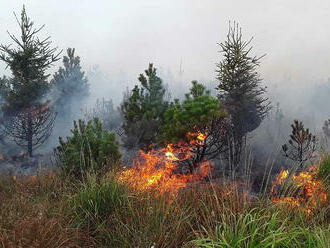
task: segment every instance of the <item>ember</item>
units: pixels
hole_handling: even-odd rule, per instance
[[[327,200],[327,196],[325,192],[324,187],[321,181],[317,179],[317,175],[319,167],[315,165],[306,171],[298,174],[294,174],[290,178],[288,170],[282,170],[279,174],[276,179],[273,183],[271,192],[273,202],[279,203],[283,203],[291,207],[295,207],[302,210],[308,215],[312,215],[315,210],[319,204],[325,204]],[[278,195],[275,191],[275,188],[281,186],[282,188],[289,179],[293,180],[290,186],[291,195],[287,196],[286,194],[282,195]]]
[[[140,155],[134,160],[132,168],[124,171],[118,176],[118,181],[126,183],[136,190],[141,191],[155,191],[161,194],[166,192],[177,193],[179,189],[184,188],[189,183],[204,179],[208,174],[211,168],[211,165],[209,161],[203,161],[199,163],[193,173],[185,174],[179,172],[178,164],[183,161],[187,160],[191,157],[190,150],[190,146],[197,143],[197,144],[202,145],[206,138],[206,134],[198,133],[191,134],[187,134],[194,139],[188,143],[181,142],[177,144],[168,144],[165,149],[157,150],[153,149],[147,153],[140,151]]]

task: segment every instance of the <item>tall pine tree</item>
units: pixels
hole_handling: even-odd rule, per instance
[[[52,48],[50,38],[41,39],[36,35],[45,27],[35,28],[34,24],[27,15],[24,6],[19,20],[15,14],[15,16],[20,28],[20,35],[18,39],[15,35],[8,34],[17,46],[15,47],[8,45],[0,45],[0,60],[5,62],[11,71],[12,77],[2,81],[1,88],[1,94],[3,98],[2,110],[4,114],[2,123],[6,134],[10,137],[19,145],[27,149],[29,155],[31,156],[34,149],[44,143],[51,133],[55,117],[50,105],[43,99],[50,89],[50,85],[47,80],[49,75],[45,72],[58,59],[59,53],[56,53],[56,48]]]
[[[67,48],[67,56],[63,56],[63,67],[60,67],[58,71],[54,75],[52,82],[54,89],[53,93],[55,100],[55,104],[58,112],[61,113],[62,118],[67,119],[71,121],[74,109],[73,110],[74,102],[78,107],[89,95],[89,84],[84,72],[82,70],[80,63],[80,57],[75,55],[75,48]]]
[[[230,150],[229,158],[234,165],[238,166],[240,159],[242,150],[247,133],[256,129],[261,123],[270,109],[270,104],[265,96],[266,88],[262,86],[262,80],[257,71],[262,57],[250,56],[252,48],[250,45],[252,38],[247,41],[243,40],[241,30],[235,22],[234,25],[230,25],[227,40],[219,44],[221,49],[220,52],[224,57],[217,65],[217,78],[219,82],[217,88],[219,92],[218,96],[231,118],[232,128],[228,140],[229,152]]]
[[[124,120],[123,128],[124,128],[126,136],[125,143],[128,146],[148,147],[151,143],[155,142],[155,137],[159,131],[159,127],[163,120],[165,112],[168,106],[165,95],[166,91],[161,79],[157,75],[157,71],[153,64],[149,64],[148,70],[145,70],[145,74],[140,74],[138,79],[141,85],[141,86],[136,85],[129,95],[126,96],[121,106],[121,109]]]

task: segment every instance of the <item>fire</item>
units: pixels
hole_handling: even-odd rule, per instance
[[[302,210],[308,215],[312,215],[319,204],[325,204],[327,201],[327,194],[325,193],[324,186],[321,181],[317,179],[317,175],[319,167],[315,165],[306,171],[297,174],[293,174],[292,177],[289,177],[289,170],[282,170],[278,175],[273,183],[271,191],[272,193],[272,198],[273,202],[282,203],[289,205],[288,206],[297,208]],[[288,196],[284,196],[280,194],[279,195],[275,193],[276,187],[283,186],[290,178],[292,181],[292,185],[290,185],[289,190],[294,191]]]
[[[136,190],[141,191],[155,191],[161,194],[166,192],[177,193],[182,188],[186,187],[188,183],[191,183],[205,178],[208,174],[211,168],[211,165],[209,161],[204,161],[197,164],[197,168],[191,173],[187,174],[180,172],[179,163],[185,161],[191,157],[190,149],[192,144],[203,145],[207,136],[206,134],[199,133],[187,134],[194,139],[194,142],[189,142],[189,146],[186,142],[180,142],[177,144],[168,144],[165,148],[158,150],[153,149],[149,152],[140,151],[140,155],[133,161],[133,167],[120,173],[118,177],[118,181],[123,182],[127,184]]]
[[[188,132],[186,136],[187,136],[188,139],[191,139],[190,144],[191,145],[196,145],[194,144],[202,145],[203,145],[203,144],[207,137],[207,133],[198,132],[192,133],[194,132]]]

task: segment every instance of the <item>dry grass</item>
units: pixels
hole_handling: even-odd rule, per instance
[[[54,174],[44,175],[12,179],[14,178],[4,178],[0,180],[0,202],[1,206],[0,223],[0,247],[47,247],[51,248],[60,247],[95,247],[93,239],[83,230],[71,227],[70,223],[70,219],[65,218],[66,216],[64,206],[68,196],[74,191],[73,185],[67,181],[61,179]]]
[[[1,238],[1,243],[3,247],[20,247],[47,248],[45,247],[53,248],[68,247],[72,248],[85,247],[95,247],[95,242],[79,229],[65,227],[65,221],[59,218],[51,218],[47,219],[37,218],[31,218],[19,220],[16,222],[13,230],[4,231]]]
[[[307,216],[300,212],[285,208],[280,205],[274,205],[268,198],[259,198],[249,193],[240,184],[220,183],[211,183],[197,184],[180,191],[177,196],[169,195],[156,196],[151,193],[135,192],[117,184],[114,180],[111,172],[101,178],[89,177],[88,181],[83,183],[62,178],[54,174],[14,179],[10,178],[0,179],[0,247],[123,247],[159,248],[166,247],[268,247],[269,241],[279,244],[270,247],[327,247],[330,232],[329,205],[320,207],[315,215]],[[268,237],[266,241],[260,238],[259,232]]]

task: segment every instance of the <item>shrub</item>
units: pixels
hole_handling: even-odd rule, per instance
[[[61,162],[62,170],[65,175],[72,175],[76,177],[81,178],[85,176],[87,172],[92,171],[97,172],[106,164],[114,163],[118,162],[121,156],[118,149],[118,144],[115,139],[115,135],[102,128],[102,123],[98,118],[94,118],[93,121],[89,121],[86,126],[85,121],[79,120],[78,124],[74,120],[74,127],[71,131],[73,135],[65,141],[60,136],[59,141],[61,145],[56,148],[56,152]]]

